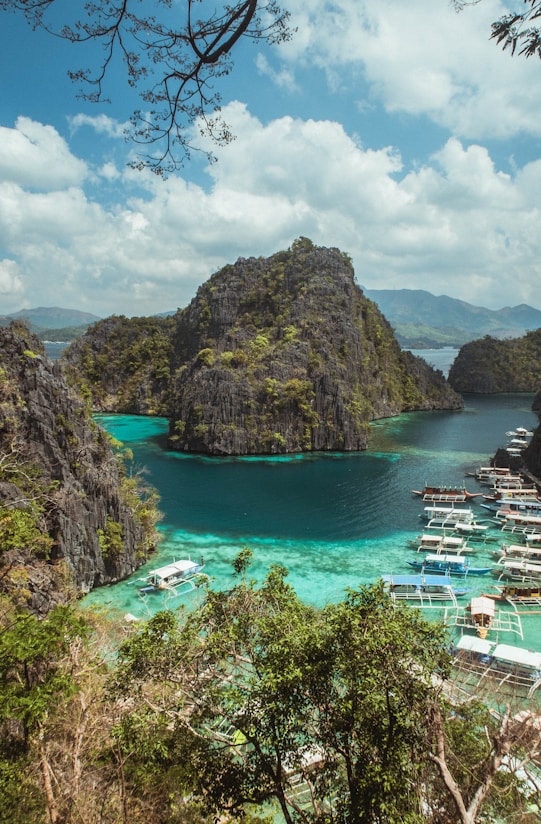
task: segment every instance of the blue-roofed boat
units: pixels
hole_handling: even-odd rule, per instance
[[[385,588],[393,601],[408,601],[421,608],[441,607],[443,602],[451,602],[456,604],[456,599],[466,595],[472,590],[461,587],[456,587],[448,576],[440,575],[420,574],[416,575],[386,575],[382,576]]]
[[[427,554],[423,560],[408,561],[409,566],[422,572],[438,575],[457,576],[472,576],[486,575],[492,571],[494,567],[472,567],[469,563],[469,559],[463,556],[434,554]]]

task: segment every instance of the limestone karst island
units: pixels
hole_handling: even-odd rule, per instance
[[[400,345],[391,324],[358,284],[348,254],[301,238],[267,258],[240,259],[208,277],[189,305],[163,317],[108,317],[75,334],[59,360],[51,362],[39,337],[19,318],[0,328],[0,820],[16,824],[172,824],[280,821],[289,824],[539,821],[541,652],[541,442],[536,419],[541,381],[539,329],[513,339],[480,338],[464,344],[446,375]],[[521,413],[513,430],[499,432],[482,466],[471,465],[490,426]],[[149,420],[156,428],[126,444],[111,431]],[[303,513],[294,530],[288,518]]]

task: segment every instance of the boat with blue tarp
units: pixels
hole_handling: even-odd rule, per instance
[[[415,569],[432,574],[452,576],[472,576],[486,575],[492,571],[494,567],[472,567],[469,563],[468,558],[464,556],[433,554],[427,554],[423,560],[418,560],[408,561],[408,565]]]

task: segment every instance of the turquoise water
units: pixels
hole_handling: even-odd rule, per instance
[[[289,569],[289,580],[302,599],[319,606],[342,598],[347,588],[374,581],[383,573],[408,573],[407,560],[416,557],[406,543],[422,532],[421,512],[424,504],[410,492],[426,483],[441,484],[465,483],[473,492],[482,488],[464,474],[487,462],[505,441],[505,432],[517,426],[535,427],[538,421],[531,409],[533,395],[467,396],[464,411],[414,413],[372,424],[369,449],[364,453],[256,458],[212,458],[174,453],[166,450],[167,422],[163,419],[113,415],[97,417],[98,422],[133,451],[137,467],[146,467],[148,480],[159,490],[164,518],[160,528],[161,540],[157,555],[129,581],[96,590],[84,602],[142,618],[163,607],[192,606],[199,596],[197,591],[183,596],[139,595],[138,578],[152,568],[180,558],[204,556],[207,573],[219,588],[231,583],[231,561],[245,545],[254,552],[253,578],[261,579],[271,563],[281,563]],[[524,617],[525,641],[506,634],[499,640],[541,650],[541,615]],[[474,595],[486,590],[494,580],[490,576],[468,581]],[[490,565],[489,545],[475,554],[475,566]],[[479,507],[479,517],[487,518],[487,512]]]

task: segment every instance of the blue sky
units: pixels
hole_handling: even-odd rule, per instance
[[[123,128],[138,100],[128,87],[120,65],[109,75],[106,88],[112,103],[96,105],[81,102],[66,72],[89,63],[81,48],[31,30],[21,18],[0,11],[0,315],[36,306],[64,306],[100,315],[146,315],[186,306],[202,283],[220,267],[241,257],[270,255],[305,235],[319,245],[338,247],[352,257],[358,283],[369,289],[423,289],[494,309],[525,303],[541,309],[541,60],[513,58],[489,40],[490,26],[508,7],[498,0],[485,0],[457,14],[447,0],[284,0],[299,31],[289,43],[274,48],[247,41],[234,55],[235,69],[221,86],[225,116],[237,140],[215,151],[218,161],[210,166],[198,155],[166,180],[128,168],[136,148],[124,139]]]

